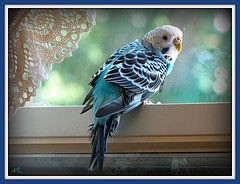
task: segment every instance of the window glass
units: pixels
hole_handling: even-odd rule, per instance
[[[90,88],[88,84],[92,75],[96,72],[105,61],[115,50],[136,39],[158,26],[166,24],[170,24],[179,27],[183,32],[183,49],[178,58],[171,74],[167,77],[162,92],[155,95],[150,99],[154,103],[189,103],[212,102],[231,102],[231,64],[232,60],[231,49],[232,42],[231,41],[231,9],[97,9],[96,24],[89,33],[83,34],[79,44],[78,49],[74,51],[71,57],[65,58],[61,64],[55,64],[52,71],[49,74],[49,80],[43,83],[41,88],[37,92],[37,96],[32,99],[31,105],[80,105]]]

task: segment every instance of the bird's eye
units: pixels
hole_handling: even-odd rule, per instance
[[[163,37],[164,40],[167,40],[168,37],[165,35]]]

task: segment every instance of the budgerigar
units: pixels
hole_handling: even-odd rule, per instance
[[[92,88],[84,100],[83,104],[86,104],[81,113],[85,112],[92,109],[92,119],[93,123],[91,129],[91,135],[92,141],[91,143],[92,151],[89,170],[99,169],[100,173],[102,171],[104,156],[106,149],[108,137],[112,135],[116,130],[119,124],[120,116],[130,111],[144,103],[150,97],[157,92],[161,92],[166,76],[169,75],[173,68],[176,59],[181,50],[183,33],[180,29],[171,25],[163,25],[152,30],[140,38],[130,43],[115,51],[106,61],[98,71],[94,74],[90,83]]]

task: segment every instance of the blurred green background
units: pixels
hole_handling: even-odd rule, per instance
[[[43,83],[41,88],[37,92],[37,96],[32,99],[31,105],[80,105],[90,88],[88,85],[91,77],[105,61],[115,50],[132,41],[140,37],[155,27],[165,24],[170,24],[178,27],[182,30],[184,35],[183,42],[183,49],[176,62],[173,71],[167,78],[162,93],[155,94],[151,99],[152,102],[171,103],[191,103],[214,102],[231,102],[231,63],[232,59],[231,48],[231,9],[96,9],[96,24],[90,32],[83,34],[78,44],[78,49],[73,52],[71,57],[65,58],[61,64],[55,64],[52,71],[49,74],[49,80]]]

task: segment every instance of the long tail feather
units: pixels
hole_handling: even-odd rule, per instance
[[[105,143],[105,139],[104,132],[105,127],[103,125],[98,125],[94,130],[93,129],[94,133],[92,140],[92,151],[90,163],[89,170],[92,171],[96,169],[99,169],[100,174],[101,173],[103,165],[104,156],[106,144]]]

